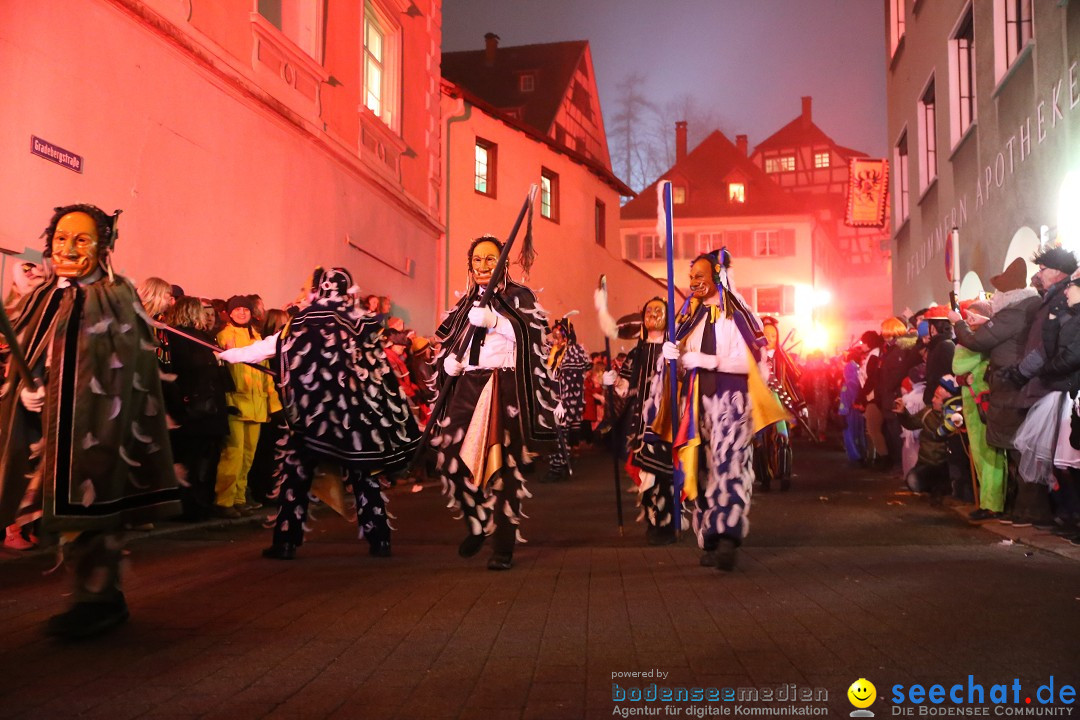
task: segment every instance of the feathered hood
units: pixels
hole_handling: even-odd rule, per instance
[[[994,293],[990,299],[990,304],[992,316],[1009,307],[1029,298],[1037,296],[1038,292],[1033,288],[1025,288]]]

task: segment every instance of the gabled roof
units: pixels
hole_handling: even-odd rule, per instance
[[[526,124],[546,135],[550,132],[561,104],[569,89],[573,75],[586,50],[587,40],[502,47],[495,48],[494,61],[489,67],[486,61],[486,50],[451,52],[442,54],[442,76],[498,109],[505,111],[520,109],[520,118]],[[535,89],[531,92],[520,92],[519,75],[528,72],[535,73]]]
[[[686,183],[686,202],[675,206],[675,215],[679,217],[708,217],[791,214],[805,211],[805,200],[783,191],[721,132],[715,131],[635,198],[622,207],[621,214],[622,219],[642,219],[655,218],[657,211],[656,186],[661,180],[671,179]],[[726,178],[735,171],[746,178],[746,203],[729,202]]]
[[[840,146],[819,127],[805,116],[800,115],[756,146],[754,151],[755,155],[764,151],[772,150],[787,149],[803,146],[827,146],[832,148],[839,154],[845,158],[858,157],[866,157],[866,154],[852,149]]]
[[[549,147],[552,151],[566,156],[587,169],[608,184],[622,196],[631,197],[635,195],[634,191],[622,181],[607,167],[603,163],[555,142],[552,138],[520,120],[509,116],[504,112],[472,93],[467,89],[445,79],[441,81],[441,92],[452,97],[459,97],[510,127]]]

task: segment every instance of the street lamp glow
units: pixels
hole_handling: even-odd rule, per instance
[[[1058,237],[1061,245],[1067,249],[1075,251],[1080,250],[1080,171],[1071,171],[1066,174],[1060,189],[1058,199]]]
[[[813,302],[814,307],[822,307],[830,304],[832,300],[832,295],[830,291],[826,289],[818,289],[814,291]]]

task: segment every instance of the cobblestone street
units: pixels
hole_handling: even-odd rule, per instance
[[[55,557],[43,554],[0,562],[2,635],[0,662],[0,718],[551,718],[610,717],[618,707],[643,708],[648,704],[613,702],[613,692],[656,684],[668,687],[825,689],[828,700],[811,704],[838,718],[853,710],[845,692],[854,680],[865,677],[877,686],[876,715],[889,716],[893,685],[968,683],[968,674],[987,687],[1019,681],[1028,695],[1050,680],[1075,685],[1080,664],[1080,566],[1075,559],[1020,543],[1004,544],[1000,535],[967,524],[960,514],[898,491],[898,480],[847,468],[839,450],[797,447],[792,492],[755,495],[751,532],[732,575],[701,567],[689,533],[678,546],[647,547],[629,493],[623,495],[628,523],[623,538],[616,528],[610,461],[599,453],[582,457],[574,481],[556,484],[531,483],[524,537],[511,572],[487,572],[486,552],[464,561],[454,551],[462,533],[434,486],[414,494],[407,485],[389,492],[397,529],[393,559],[370,558],[351,527],[322,508],[294,563],[260,558],[269,534],[251,522],[157,533],[130,544],[132,563],[126,587],[132,619],[115,633],[89,642],[62,646],[44,637],[42,623],[66,604],[63,572],[43,576]],[[724,702],[668,703],[668,716],[723,711]]]

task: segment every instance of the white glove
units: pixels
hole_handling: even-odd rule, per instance
[[[666,361],[678,360],[680,354],[677,346],[672,341],[666,341],[662,347],[662,353]]]
[[[446,373],[451,376],[458,376],[462,374],[464,370],[464,366],[455,355],[451,353],[444,358],[443,367]]]
[[[43,407],[45,398],[45,388],[41,387],[34,389],[24,387],[20,393],[20,400],[23,405],[29,412],[40,413]]]
[[[468,316],[470,324],[476,327],[485,328],[493,328],[497,324],[498,316],[494,311],[487,307],[473,307],[469,312]]]
[[[223,362],[231,364],[241,362],[240,357],[243,353],[237,352],[242,350],[242,348],[231,348],[215,353],[217,359]]]
[[[694,351],[690,351],[682,354],[681,358],[681,362],[684,368],[689,369],[715,370],[717,367],[717,356]]]
[[[565,408],[561,402],[556,405],[553,412],[555,421],[561,424],[566,414]]]
[[[604,372],[602,378],[602,384],[606,387],[614,386],[618,378],[618,372],[615,370],[609,370]]]

